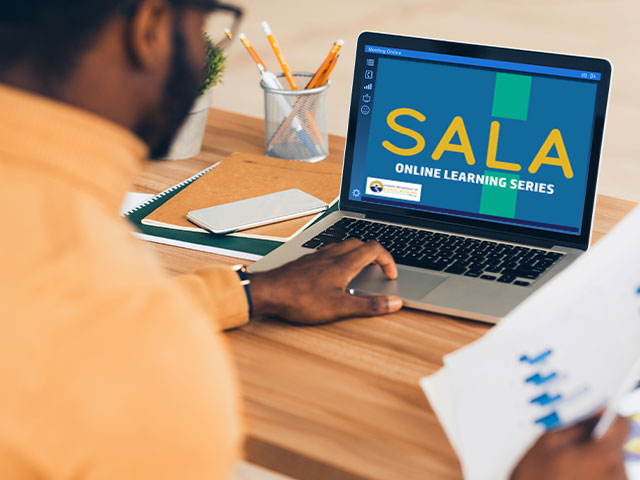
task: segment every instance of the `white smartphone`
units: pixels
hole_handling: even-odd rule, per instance
[[[298,189],[291,189],[279,192],[230,203],[192,211],[188,212],[187,219],[200,227],[217,234],[225,234],[317,213],[327,210],[329,206],[324,202]]]

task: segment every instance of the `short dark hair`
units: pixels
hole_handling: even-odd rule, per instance
[[[72,70],[79,55],[92,46],[98,35],[115,15],[124,14],[138,4],[138,0],[0,0],[0,80],[3,72],[23,63],[27,65],[46,82],[59,80]],[[217,4],[216,0],[167,0],[172,4],[179,6],[193,5],[214,10]]]

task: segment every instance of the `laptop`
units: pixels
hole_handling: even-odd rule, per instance
[[[393,256],[399,268],[398,280],[388,280],[377,265],[369,265],[348,287],[349,293],[361,295],[390,294],[401,296],[408,307],[495,323],[584,253],[589,247],[611,74],[610,62],[600,59],[366,32],[358,40],[339,209],[251,266],[251,272],[273,269],[333,242],[354,238],[379,241]]]

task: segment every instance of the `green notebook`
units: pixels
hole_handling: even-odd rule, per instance
[[[152,212],[186,187],[216,166],[215,164],[178,184],[162,192],[122,215],[129,220],[138,231],[134,234],[143,240],[185,248],[250,260],[257,260],[280,246],[282,242],[267,240],[246,238],[195,232],[145,225],[141,221]],[[338,209],[338,202],[335,202],[316,222]]]

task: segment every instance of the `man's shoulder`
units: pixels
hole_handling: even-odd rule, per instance
[[[158,267],[148,251],[131,234],[132,228],[114,209],[101,201],[100,196],[82,189],[76,189],[50,172],[41,172],[33,168],[0,163],[0,176],[3,180],[3,185],[0,189],[0,218],[3,234],[0,238],[0,261],[3,265],[0,282],[19,283],[20,279],[32,279],[39,275],[51,282],[48,286],[53,289],[57,284],[72,283],[87,277],[102,278],[106,275],[128,276],[141,269],[158,274]]]

